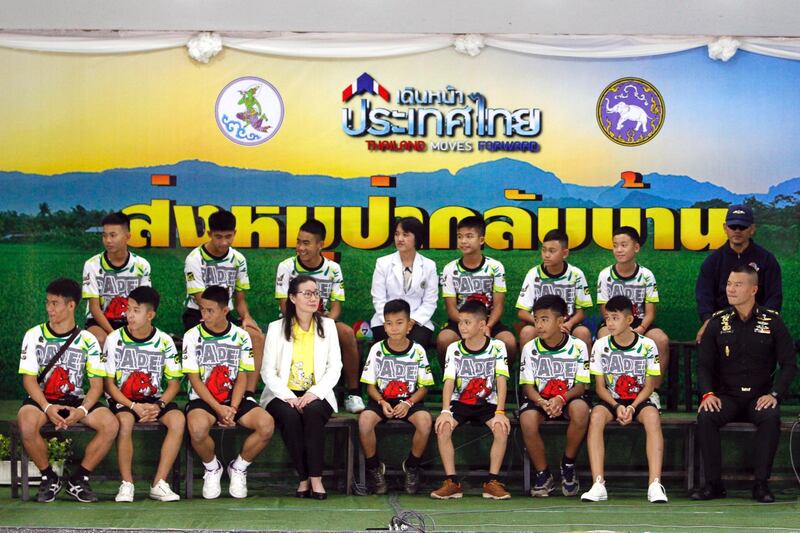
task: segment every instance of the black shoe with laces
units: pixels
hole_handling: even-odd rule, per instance
[[[775,503],[775,498],[773,494],[765,481],[757,481],[753,488],[752,493],[753,499],[760,503]]]
[[[374,494],[383,495],[387,493],[388,489],[385,477],[385,464],[381,462],[377,468],[367,468],[367,483],[369,488]]]
[[[91,489],[87,476],[82,478],[78,480],[71,479],[67,483],[67,491],[72,497],[81,502],[88,503],[97,502],[98,498]]]
[[[37,501],[39,502],[46,503],[54,501],[56,497],[63,487],[62,481],[57,477],[42,477],[42,479],[38,489]]]
[[[407,494],[412,495],[417,494],[420,485],[421,469],[418,467],[407,467],[405,460],[402,465],[405,476],[404,487]]]

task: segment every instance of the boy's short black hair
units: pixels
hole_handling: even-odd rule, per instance
[[[553,229],[546,233],[542,242],[554,241],[558,241],[563,248],[568,248],[569,240],[567,234],[563,230],[559,229]]]
[[[486,320],[488,317],[488,310],[485,305],[481,302],[477,300],[468,300],[458,309],[459,313],[463,313],[472,314],[478,316],[482,320]]]
[[[228,305],[229,301],[229,293],[227,289],[221,286],[213,285],[206,288],[201,294],[201,298],[213,301],[223,307]]]
[[[421,221],[413,217],[404,217],[396,220],[395,227],[395,231],[399,228],[406,232],[413,234],[415,239],[415,249],[421,249],[425,243],[425,230]]]
[[[67,278],[61,277],[50,282],[46,289],[46,294],[61,297],[68,301],[73,301],[77,305],[81,299],[81,286],[74,280]]]
[[[631,300],[627,297],[623,295],[612,296],[605,305],[606,312],[621,312],[633,315],[633,304]]]
[[[160,301],[159,293],[153,288],[149,286],[139,286],[131,291],[128,296],[131,299],[140,304],[148,305],[153,311],[157,311]]]
[[[741,264],[734,267],[731,271],[731,273],[738,273],[747,274],[753,280],[756,285],[758,284],[758,271],[749,264]]]
[[[320,241],[324,241],[326,237],[326,228],[324,224],[318,220],[313,218],[309,219],[300,226],[299,231],[306,232],[316,236]]]
[[[629,236],[633,240],[638,244],[641,244],[641,238],[639,232],[634,228],[630,226],[622,226],[617,228],[613,230],[612,236],[625,235]]]
[[[473,229],[477,230],[480,235],[484,237],[485,233],[486,224],[484,218],[477,215],[473,215],[464,218],[459,221],[457,225],[457,230],[468,229]]]
[[[236,217],[230,212],[221,208],[220,210],[210,215],[208,219],[209,231],[214,232],[220,232],[235,231],[236,227]]]
[[[400,299],[395,299],[386,303],[384,307],[383,312],[384,317],[390,314],[394,314],[403,313],[410,319],[411,309],[409,304],[407,301]]]
[[[550,310],[562,316],[566,317],[568,314],[568,307],[563,298],[555,294],[550,294],[542,296],[536,300],[533,306],[532,312],[544,310]]]
[[[110,225],[118,225],[124,227],[126,231],[130,231],[130,217],[122,212],[116,212],[106,215],[101,221],[101,226]]]

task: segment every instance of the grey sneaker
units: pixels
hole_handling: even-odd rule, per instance
[[[388,489],[385,477],[385,464],[381,462],[378,468],[373,469],[368,467],[367,472],[367,484],[373,493],[379,495],[383,495],[387,493]]]
[[[566,466],[562,465],[560,468],[561,476],[561,482],[562,492],[564,496],[575,496],[579,493],[580,486],[576,471],[574,464]]]

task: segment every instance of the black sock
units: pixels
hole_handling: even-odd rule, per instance
[[[570,458],[565,455],[564,454],[561,461],[561,465],[565,467],[568,466],[574,466],[575,462],[575,458]]]
[[[549,468],[545,468],[545,469],[541,471],[537,471],[536,474],[537,478],[540,475],[548,475],[549,473]]]
[[[91,473],[92,472],[88,470],[81,465],[72,476],[71,479],[73,481],[81,481],[85,478],[88,478]]]
[[[245,398],[249,396],[255,398],[256,392],[254,388],[253,390],[247,389],[244,394],[244,396]]]
[[[350,395],[356,396],[360,396],[361,394],[360,388],[356,387],[357,388],[349,389],[347,390],[347,394]]]
[[[379,458],[378,458],[377,454],[372,457],[366,458],[366,467],[369,469],[375,469],[379,468],[380,464]]]
[[[486,481],[487,483],[492,481],[495,480],[499,482],[501,482],[500,475],[489,472],[487,475]]]
[[[421,458],[419,457],[414,456],[413,453],[409,452],[405,462],[406,466],[410,468],[419,468],[421,464]]]
[[[454,473],[454,475],[446,475],[445,478],[448,479],[454,483],[458,483],[457,477]]]
[[[47,469],[41,471],[42,475],[48,479],[50,480],[54,480],[58,479],[58,476],[53,469],[51,465],[48,465]]]

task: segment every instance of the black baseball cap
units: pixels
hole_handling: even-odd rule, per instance
[[[729,206],[725,221],[727,226],[738,225],[748,227],[754,223],[753,210],[748,206],[740,204],[737,204]]]

